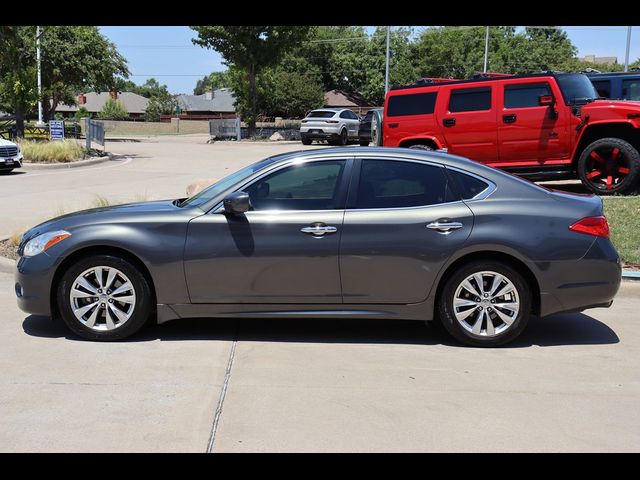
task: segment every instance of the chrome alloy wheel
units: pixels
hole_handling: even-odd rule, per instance
[[[494,337],[503,333],[510,328],[517,317],[520,309],[520,302],[517,290],[513,283],[504,275],[491,271],[483,271],[472,274],[460,283],[454,294],[453,309],[456,319],[465,330],[475,335],[486,337]]]
[[[96,266],[84,271],[74,280],[69,297],[71,308],[76,318],[85,326],[96,331],[108,331],[113,330],[123,325],[130,318],[134,311],[136,300],[136,294],[133,285],[127,276],[116,268],[105,266]]]

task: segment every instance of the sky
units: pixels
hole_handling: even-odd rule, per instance
[[[192,94],[197,80],[212,72],[226,70],[221,57],[217,52],[191,44],[191,39],[195,37],[195,32],[186,26],[101,26],[100,31],[115,44],[120,52],[127,58],[132,81],[140,85],[153,76],[162,84],[166,84],[171,94],[184,93]],[[565,26],[568,36],[577,48],[579,58],[592,53],[598,56],[617,56],[619,63],[623,64],[626,46],[627,26]],[[630,56],[630,63],[640,58],[640,27],[635,25],[632,29]]]

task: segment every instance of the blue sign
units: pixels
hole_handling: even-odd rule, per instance
[[[49,122],[50,134],[50,140],[64,140],[64,121],[58,120],[52,120]]]

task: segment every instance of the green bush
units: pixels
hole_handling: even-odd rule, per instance
[[[65,163],[86,158],[87,150],[74,140],[67,139],[59,141],[41,141],[19,140],[20,148],[24,156],[25,161],[37,163]]]
[[[109,120],[128,120],[129,116],[128,112],[122,103],[112,98],[109,98],[98,115],[98,119]]]
[[[83,106],[81,106],[76,112],[73,117],[77,120],[80,120],[85,117],[92,118],[92,116],[90,112]]]

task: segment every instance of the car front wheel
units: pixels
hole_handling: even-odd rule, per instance
[[[634,146],[623,140],[616,138],[604,138],[594,142],[587,146],[580,156],[577,167],[579,177],[585,187],[591,191],[600,195],[612,195],[618,193],[627,193],[635,188],[640,171],[640,155]]]
[[[438,315],[443,325],[453,337],[461,342],[472,346],[487,347],[503,345],[513,340],[523,332],[529,319],[531,307],[531,293],[527,283],[521,274],[508,265],[497,261],[475,261],[459,268],[449,277],[445,284],[438,302]]]
[[[85,339],[101,341],[119,340],[134,334],[143,326],[150,315],[153,307],[151,289],[147,280],[137,267],[126,260],[112,255],[92,255],[77,262],[64,272],[57,287],[57,302],[61,317],[67,326],[75,333]]]

